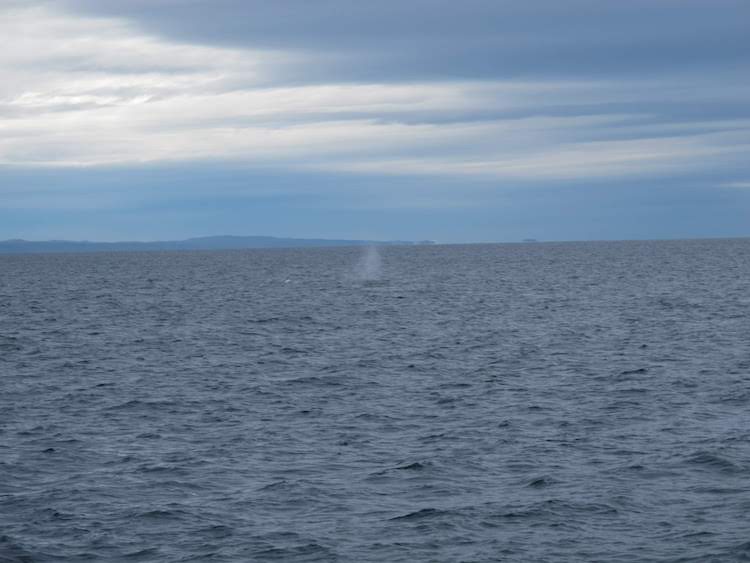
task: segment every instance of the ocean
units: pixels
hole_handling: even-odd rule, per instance
[[[0,562],[114,561],[471,562],[721,562],[750,560],[750,239],[692,241],[548,243],[481,245],[0,256]]]

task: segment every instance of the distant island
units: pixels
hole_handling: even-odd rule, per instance
[[[115,242],[69,241],[64,240],[30,241],[19,239],[0,241],[0,254],[41,253],[67,253],[90,252],[190,250],[219,250],[265,248],[290,248],[389,245],[417,245],[434,244],[434,241],[385,241],[281,238],[267,236],[211,236],[172,241],[137,242],[133,241]]]

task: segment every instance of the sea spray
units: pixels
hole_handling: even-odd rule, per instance
[[[379,280],[382,274],[382,261],[379,249],[377,246],[368,246],[364,248],[363,253],[358,262],[356,270],[356,275],[359,280]]]

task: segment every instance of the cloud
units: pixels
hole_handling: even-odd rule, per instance
[[[372,81],[471,79],[515,79],[519,77],[561,77],[620,76],[624,73],[661,73],[665,70],[743,66],[750,52],[745,22],[750,18],[750,6],[743,0],[634,0],[602,3],[596,0],[531,0],[524,2],[504,0],[385,0],[367,3],[338,0],[307,1],[245,0],[214,0],[210,3],[193,0],[65,0],[65,6],[87,13],[127,18],[161,36],[192,43],[303,52],[316,63],[293,66],[297,80],[374,82]],[[294,75],[281,73],[284,80],[295,80]]]
[[[309,57],[314,63],[320,53],[299,53],[292,31],[313,19],[307,39],[322,49],[326,47],[324,16],[299,7],[278,42],[262,40],[224,41],[217,45],[185,43],[191,37],[168,26],[175,8],[188,11],[179,21],[212,16],[203,12],[204,3],[128,3],[132,22],[114,17],[125,4],[76,5],[112,11],[108,17],[81,16],[57,10],[50,5],[10,5],[0,23],[0,31],[11,46],[0,55],[4,78],[0,101],[1,124],[0,162],[7,165],[86,166],[178,161],[232,161],[252,165],[369,173],[480,176],[526,180],[660,174],[710,158],[733,162],[750,142],[749,120],[720,115],[713,121],[699,121],[662,110],[676,93],[683,104],[700,103],[707,91],[683,77],[666,83],[653,78],[615,82],[604,80],[523,80],[499,79],[414,82],[272,85],[277,67]],[[744,82],[719,96],[719,102],[732,101],[740,106],[748,88]],[[401,13],[394,3],[395,16],[385,9],[374,10],[375,26],[384,26]],[[278,26],[287,9],[264,6],[263,17]],[[490,28],[473,20],[458,22],[462,36]],[[150,22],[146,30],[166,26],[164,35],[146,32],[137,24]],[[346,17],[361,18],[373,9],[344,12]],[[507,5],[499,12],[481,2],[495,17],[507,13]],[[322,13],[343,6],[329,1]],[[439,30],[448,20],[433,21]],[[219,15],[230,4],[220,3]],[[242,12],[246,4],[231,4]],[[432,38],[433,27],[424,31]]]
[[[200,215],[207,202],[223,202],[225,214],[251,204],[265,210],[315,209],[325,226],[334,210],[365,214],[375,209],[439,216],[507,212],[533,222],[521,209],[527,204],[551,221],[555,206],[574,214],[574,205],[551,195],[555,189],[584,210],[587,204],[575,192],[620,194],[615,210],[625,209],[630,192],[656,206],[663,205],[647,195],[663,186],[677,208],[691,211],[699,207],[678,202],[681,185],[689,201],[725,197],[738,206],[745,186],[750,172],[750,75],[747,71],[750,40],[744,30],[750,8],[744,1],[646,0],[604,3],[592,0],[514,2],[489,0],[353,3],[348,0],[291,1],[104,0],[0,1],[0,169],[0,197],[5,210],[128,211],[130,219],[140,210],[153,215],[169,206],[185,210],[184,218]],[[542,204],[534,192],[556,203]],[[330,236],[355,236],[342,230]]]

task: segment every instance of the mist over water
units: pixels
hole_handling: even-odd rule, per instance
[[[355,275],[358,279],[366,281],[373,281],[381,279],[382,273],[382,258],[380,252],[379,247],[373,245],[364,247],[362,251],[362,255],[357,263]]]
[[[187,561],[558,562],[724,562],[750,559],[747,518],[750,498],[750,240],[607,243],[357,248],[27,256],[0,256],[0,562],[134,561],[159,563]],[[379,259],[387,268],[387,283],[352,283],[353,269],[365,280],[383,278]]]

